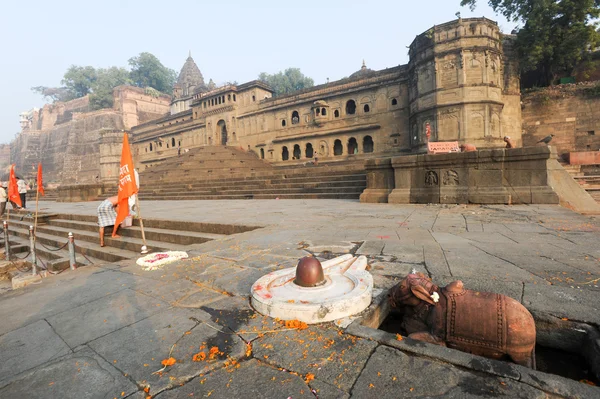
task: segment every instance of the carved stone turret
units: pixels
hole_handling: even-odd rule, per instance
[[[410,139],[412,150],[425,151],[426,145],[425,127],[428,122],[432,130],[430,141],[457,141],[472,144],[479,148],[504,147],[503,137],[508,135],[519,142],[521,133],[520,122],[520,112],[518,91],[504,89],[514,86],[514,81],[507,82],[504,71],[505,60],[502,38],[497,23],[485,18],[463,18],[431,28],[417,37],[410,46],[410,60],[409,67]]]

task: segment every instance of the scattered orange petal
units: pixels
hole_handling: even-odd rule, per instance
[[[315,374],[309,373],[305,376],[305,381],[307,384],[314,380],[315,376],[313,375]]]
[[[206,358],[206,354],[204,352],[200,352],[198,353],[193,355],[193,361],[195,362],[204,361]]]
[[[597,385],[593,382],[585,379],[581,379],[583,380],[580,380],[580,382],[593,386],[595,386]]]
[[[308,328],[308,327],[307,323],[297,320],[288,320],[286,321],[285,322],[285,326],[286,328],[302,330]]]
[[[369,386],[369,388],[374,388],[374,384],[370,383]]]
[[[565,317],[564,317],[562,318],[561,319],[561,320],[566,321],[569,319]]]
[[[410,389],[411,392],[415,390],[414,389],[412,386]]]
[[[252,345],[251,343],[247,343],[246,346],[246,353],[245,353],[247,357],[251,356],[252,352]]]
[[[176,359],[172,357],[170,357],[170,358],[162,360],[161,364],[164,366],[171,366],[175,364],[176,363]]]
[[[403,339],[403,338],[400,334],[396,334],[396,338],[398,341],[402,341]]]
[[[146,387],[142,390],[146,393],[149,393],[150,389],[149,387]]]
[[[50,382],[49,385],[50,386],[54,385],[54,382]]]

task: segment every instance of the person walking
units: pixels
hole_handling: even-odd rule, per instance
[[[116,232],[119,226],[115,224],[117,216],[116,208],[118,204],[118,196],[113,196],[104,200],[99,206],[97,210],[99,230],[100,246],[105,247],[104,238],[105,227],[109,226],[113,226],[114,231]],[[115,234],[115,238],[119,238],[121,237]]]
[[[0,218],[4,213],[6,208],[7,202],[7,185],[6,183],[2,183],[0,187]]]
[[[27,182],[19,177],[17,177],[17,184],[19,195],[21,199],[21,209],[26,209],[26,196],[27,192],[30,187],[28,186]]]

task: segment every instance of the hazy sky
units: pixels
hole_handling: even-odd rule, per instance
[[[44,104],[43,98],[29,90],[34,86],[59,86],[64,73],[70,65],[102,67],[119,66],[128,67],[127,60],[141,52],[149,52],[157,56],[163,64],[179,72],[190,50],[207,83],[210,77],[218,84],[228,81],[246,82],[255,79],[260,72],[274,73],[289,67],[298,67],[317,84],[346,77],[360,68],[363,58],[369,68],[376,70],[408,63],[407,47],[416,36],[434,25],[455,19],[455,13],[459,11],[463,17],[484,16],[497,21],[504,32],[510,32],[514,25],[492,11],[483,0],[474,13],[460,6],[460,0],[345,0],[297,1],[237,0],[197,1],[189,0],[99,0],[95,2],[78,0],[5,1],[0,7],[0,143],[8,143],[19,130],[19,113]]]

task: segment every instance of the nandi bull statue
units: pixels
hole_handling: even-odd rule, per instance
[[[455,281],[441,288],[434,284],[430,278],[414,271],[392,288],[389,299],[391,306],[400,308],[404,313],[402,325],[411,338],[428,342],[495,359],[499,359],[509,356],[515,363],[535,369],[535,352],[536,332],[533,317],[523,305],[511,298],[500,294],[481,292],[464,289],[462,281]]]

